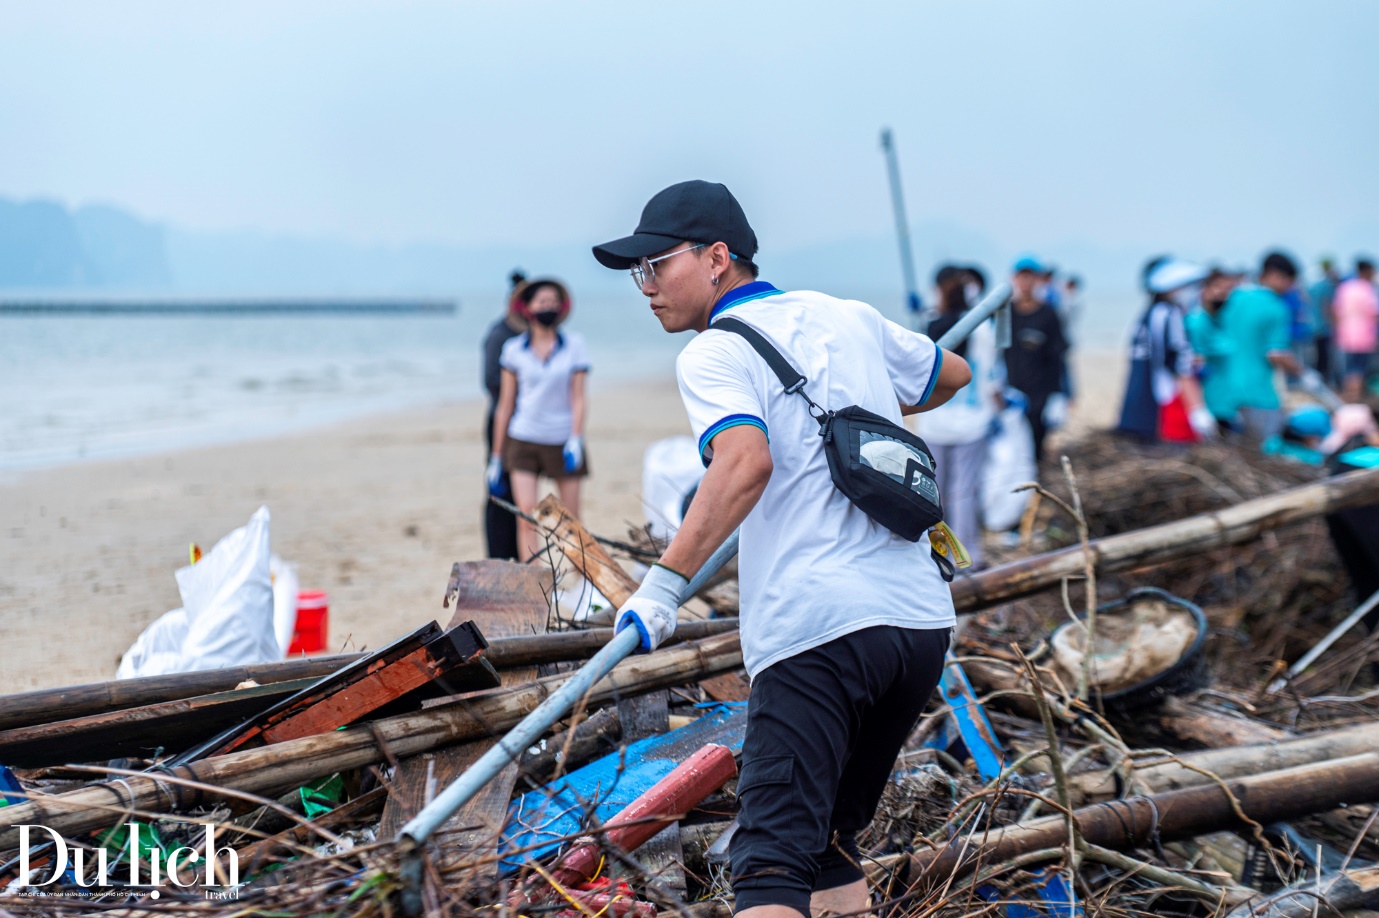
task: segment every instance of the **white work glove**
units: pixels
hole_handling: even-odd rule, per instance
[[[1042,419],[1046,428],[1053,430],[1061,428],[1067,419],[1068,405],[1068,397],[1062,393],[1054,393],[1047,398],[1042,414]]]
[[[506,489],[503,484],[503,465],[501,457],[495,453],[488,460],[485,476],[489,492],[496,496],[504,496]]]
[[[674,571],[657,563],[652,566],[635,593],[620,607],[615,624],[615,634],[627,627],[635,627],[641,638],[637,653],[649,653],[670,637],[676,628],[680,596],[688,585],[688,580]]]
[[[584,453],[581,435],[576,435],[569,438],[564,445],[563,450],[564,469],[566,473],[574,473],[583,465]]]
[[[1188,421],[1193,430],[1202,441],[1211,440],[1217,437],[1219,430],[1216,419],[1209,409],[1204,405],[1199,405],[1188,412]]]

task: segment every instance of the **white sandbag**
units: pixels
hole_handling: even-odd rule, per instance
[[[650,534],[655,538],[668,539],[674,534],[683,520],[682,510],[685,499],[699,484],[705,472],[695,439],[688,436],[676,436],[654,442],[645,451],[643,464],[642,499]]]
[[[117,679],[162,675],[180,671],[182,647],[188,630],[188,621],[184,609],[180,608],[165,613],[144,629],[134,643],[121,659],[116,674]]]
[[[281,651],[285,655],[291,644],[296,623],[298,598],[300,587],[296,566],[282,560],[274,553],[270,558],[270,573],[273,595],[273,616],[275,636]]]
[[[989,441],[987,461],[984,468],[981,493],[982,501],[982,521],[985,528],[997,532],[1011,529],[1019,523],[1030,497],[1030,491],[1014,492],[1013,488],[1037,479],[1032,432],[1022,406],[1018,404],[1010,404],[998,415],[999,429]]]
[[[175,574],[189,623],[187,636],[182,649],[182,671],[194,671],[275,661],[283,658],[274,627],[274,601],[269,569],[269,512],[266,506],[255,512],[247,525],[226,535],[198,563],[178,570]]]

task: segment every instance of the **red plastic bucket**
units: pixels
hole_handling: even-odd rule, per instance
[[[289,656],[326,650],[327,640],[329,609],[326,591],[300,591],[298,597],[296,621],[292,641],[288,650]]]

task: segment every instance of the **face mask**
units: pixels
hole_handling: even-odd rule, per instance
[[[543,326],[548,327],[552,327],[558,322],[560,315],[559,311],[543,311],[532,314],[532,319]]]

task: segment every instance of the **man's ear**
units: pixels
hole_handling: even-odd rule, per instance
[[[716,242],[709,248],[711,270],[716,275],[722,275],[731,264],[731,256],[725,242]]]

